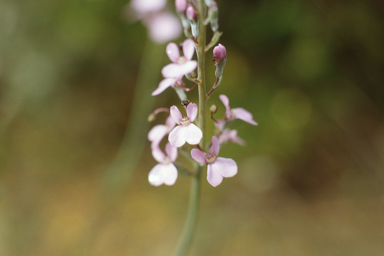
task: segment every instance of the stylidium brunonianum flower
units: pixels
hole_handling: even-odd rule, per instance
[[[244,140],[237,136],[237,130],[224,129],[220,135],[219,138],[219,143],[222,144],[226,142],[232,142],[236,143],[240,145],[244,145],[245,144]]]
[[[212,144],[210,152],[208,154],[196,148],[191,150],[191,155],[194,160],[202,164],[207,164],[207,179],[210,184],[215,187],[219,185],[222,181],[224,177],[229,178],[227,177],[232,177],[237,174],[237,165],[235,161],[231,159],[227,158],[218,157],[220,147],[218,139],[214,135],[212,138]]]
[[[214,47],[213,52],[213,56],[212,61],[215,61],[216,70],[215,73],[216,78],[220,78],[222,75],[226,62],[227,58],[226,57],[226,49],[223,45],[219,44],[218,46]]]
[[[170,113],[174,121],[178,124],[170,133],[168,139],[172,146],[176,147],[180,147],[186,143],[193,145],[199,144],[201,140],[203,135],[201,129],[192,123],[196,118],[198,111],[197,105],[193,103],[189,103],[186,109],[187,117],[183,117],[179,109],[175,106],[170,107]]]
[[[177,157],[177,149],[168,143],[167,142],[165,149],[167,155],[165,155],[159,147],[152,148],[152,154],[155,159],[159,163],[149,172],[148,179],[151,185],[158,186],[162,184],[173,185],[176,180],[178,175],[177,168],[173,164]]]
[[[186,15],[189,21],[191,28],[191,32],[192,34],[196,39],[199,35],[199,27],[198,16],[194,9],[195,8],[191,5],[188,5],[187,9],[186,10]]]
[[[231,109],[229,105],[229,100],[227,96],[222,94],[219,97],[223,103],[226,108],[225,118],[223,119],[227,120],[236,119],[240,119],[244,121],[253,125],[257,125],[257,122],[253,120],[253,117],[251,113],[246,110],[242,108],[237,108]],[[220,126],[220,121],[219,124]]]
[[[184,56],[180,56],[179,50],[178,46],[174,43],[169,43],[166,48],[166,52],[168,56],[173,63],[166,65],[161,71],[164,78],[177,78],[186,74],[190,73],[197,68],[197,61],[191,60],[194,54],[195,48],[193,40],[187,38],[182,45]]]

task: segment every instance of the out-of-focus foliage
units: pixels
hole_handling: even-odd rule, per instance
[[[227,47],[227,62],[222,83],[210,102],[219,105],[218,118],[225,112],[217,96],[221,93],[229,95],[231,107],[242,107],[252,112],[259,126],[255,127],[239,121],[233,125],[247,142],[245,147],[230,144],[223,146],[219,155],[236,159],[240,173],[213,189],[204,179],[199,223],[191,255],[382,255],[384,248],[384,197],[383,192],[384,170],[384,1],[248,0],[228,1],[218,0],[220,29],[224,33],[220,42]],[[141,157],[141,161],[120,197],[114,198],[100,188],[107,170],[119,148],[127,125],[136,125],[128,121],[140,62],[147,36],[145,29],[139,22],[128,24],[124,15],[125,1],[88,0],[50,1],[2,0],[0,7],[0,255],[169,255],[175,245],[185,217],[189,188],[189,177],[180,176],[174,186],[156,188],[149,185],[146,176],[155,163],[148,148]],[[178,99],[169,88],[156,101],[157,107],[168,107]],[[208,84],[214,83],[214,68],[208,53]],[[191,99],[196,99],[196,92],[191,92]],[[173,11],[173,1],[168,6]]]

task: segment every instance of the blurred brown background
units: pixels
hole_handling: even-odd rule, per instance
[[[221,43],[227,47],[228,60],[222,84],[210,103],[216,103],[220,106],[218,118],[224,111],[217,94],[224,93],[230,97],[232,107],[243,107],[252,113],[259,126],[254,127],[238,120],[233,126],[247,142],[245,148],[235,144],[223,145],[220,156],[233,158],[238,163],[239,173],[216,188],[211,187],[204,178],[199,223],[190,255],[270,255],[315,256],[319,255],[384,256],[384,117],[384,2],[379,0],[359,1],[286,0],[258,1],[247,0],[229,1],[218,0],[222,36]],[[53,1],[1,0],[0,8],[0,255],[171,255],[185,219],[189,188],[189,178],[181,175],[174,186],[152,187],[147,180],[148,173],[155,164],[145,137],[142,141],[144,152],[135,170],[122,170],[109,180],[108,172],[121,144],[127,127],[136,127],[128,118],[135,110],[132,104],[142,55],[148,40],[146,29],[140,22],[128,24],[122,13],[127,1],[83,0]],[[177,101],[176,95],[169,89],[155,99],[148,93],[148,100],[156,107],[168,107]],[[152,75],[156,82],[148,90],[153,92],[161,78],[159,69]],[[214,83],[213,63],[209,62],[208,83]],[[162,64],[166,64],[165,45],[157,46],[163,57]],[[174,10],[173,1],[169,1],[169,9]],[[138,128],[148,132],[148,126]],[[148,113],[141,114],[144,121]]]

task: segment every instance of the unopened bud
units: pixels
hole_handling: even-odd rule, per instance
[[[188,6],[186,10],[186,14],[188,19],[191,20],[197,20],[197,15],[193,7],[194,6],[188,5]]]
[[[209,7],[212,5],[213,1],[214,0],[205,0],[205,4]]]
[[[216,104],[212,104],[214,105],[211,105],[210,110],[211,113],[216,113],[218,108]]]
[[[217,4],[214,0],[211,5],[210,7],[209,5],[209,11],[208,9],[210,19],[210,23],[212,31],[215,32],[219,29],[218,18],[218,9]]]
[[[216,70],[215,73],[216,78],[220,78],[222,75],[226,62],[226,48],[222,45],[220,44],[214,48],[213,51],[213,56],[212,61],[215,61]]]

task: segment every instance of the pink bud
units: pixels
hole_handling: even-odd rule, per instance
[[[186,14],[188,19],[191,20],[197,20],[197,14],[195,12],[194,8],[190,5],[189,4],[186,10]]]
[[[226,49],[223,45],[219,44],[218,46],[214,47],[213,52],[213,56],[212,61],[216,61],[220,62],[225,56],[226,58]]]
[[[182,13],[186,11],[187,7],[187,0],[175,0],[175,3],[176,9],[178,13]]]

